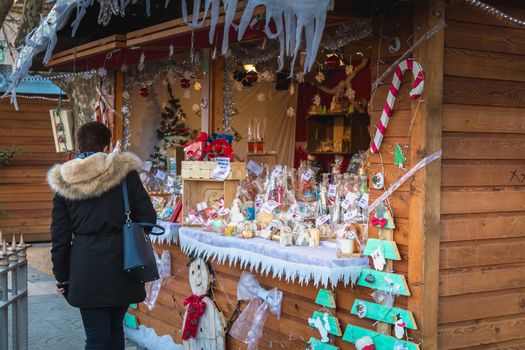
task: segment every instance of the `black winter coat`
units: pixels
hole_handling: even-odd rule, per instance
[[[123,196],[121,181],[126,177],[133,221],[156,223],[156,213],[136,171],[141,167],[141,159],[130,153],[109,154],[97,153],[85,159],[76,159],[53,167],[48,174],[48,181],[55,194],[53,203],[51,233],[52,237],[52,253],[53,270],[56,280],[60,282],[69,281],[67,300],[73,306],[83,308],[124,305],[141,302],[145,299],[144,284],[131,279],[123,270],[123,246],[122,227],[125,222]]]

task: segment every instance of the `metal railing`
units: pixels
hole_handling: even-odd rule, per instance
[[[27,280],[28,273],[27,268],[26,249],[30,246],[23,243],[23,238],[18,245],[13,236],[13,241],[9,249],[5,240],[2,244],[2,248],[0,252],[0,350],[28,350],[28,303]],[[9,334],[9,323],[11,326],[11,331]],[[9,311],[11,311],[11,316],[9,319]]]

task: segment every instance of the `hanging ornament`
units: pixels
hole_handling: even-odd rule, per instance
[[[401,41],[399,37],[392,37],[394,38],[390,38],[389,42],[388,49],[391,54],[394,54],[398,52],[401,48]]]
[[[273,80],[272,74],[267,70],[264,70],[260,75],[260,80],[263,81],[267,81],[269,82]]]
[[[377,172],[372,178],[372,185],[374,188],[379,190],[384,188],[384,176],[381,172]]]
[[[406,322],[402,319],[400,314],[397,314],[395,317],[395,324],[394,328],[395,336],[397,339],[401,339],[404,337],[405,333]]]
[[[399,168],[403,168],[405,161],[406,163],[406,158],[403,153],[403,151],[399,145],[400,144],[396,144],[394,152],[394,165],[398,166]]]
[[[174,53],[174,48],[173,44],[170,44],[169,47],[169,56],[168,56],[170,60],[173,57]]]
[[[352,102],[355,100],[355,90],[351,89],[352,88],[347,88],[345,92],[345,95],[351,103]]]
[[[144,86],[140,88],[139,93],[142,97],[145,97],[149,96],[149,88],[148,88]]]
[[[188,89],[186,89],[183,94],[183,98],[188,99],[190,98],[190,90]]]
[[[295,91],[294,85],[292,84],[290,84],[290,86],[289,91],[290,95],[294,95]]]
[[[196,81],[193,86],[195,91],[200,91],[202,87],[201,83],[197,81]]]
[[[145,68],[145,56],[144,52],[142,52],[140,57],[138,66],[138,70],[141,71]]]
[[[357,350],[376,350],[376,348],[372,338],[369,336],[365,336],[360,338],[355,342],[355,346]]]
[[[185,78],[184,78],[180,80],[180,84],[181,88],[186,89],[188,89],[190,87],[191,83],[189,79]]]
[[[265,94],[263,93],[258,93],[256,97],[257,101],[262,102],[264,102],[266,98],[265,99]]]
[[[327,57],[325,61],[325,67],[329,70],[333,70],[338,68],[340,64],[340,60],[339,60],[338,56],[334,55],[330,55],[332,56]]]
[[[317,94],[313,97],[312,101],[314,106],[320,106],[321,102],[321,98],[319,94]]]
[[[245,78],[248,82],[252,84],[258,81],[258,73],[255,71],[250,71],[246,73],[246,77]]]
[[[289,107],[286,112],[286,114],[287,116],[292,118],[295,117],[295,111],[293,107]]]
[[[325,76],[323,72],[319,71],[315,77],[315,79],[318,83],[322,83],[325,79]]]
[[[353,65],[347,65],[345,68],[345,73],[347,76],[352,74],[354,69]]]

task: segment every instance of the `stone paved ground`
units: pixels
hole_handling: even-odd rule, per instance
[[[79,310],[70,306],[61,295],[57,294],[55,290],[54,278],[50,274],[49,248],[49,244],[38,244],[30,249],[28,253],[29,267],[28,271],[29,315],[29,350],[83,350],[85,337],[80,316]],[[126,350],[138,349],[135,345],[128,342]]]

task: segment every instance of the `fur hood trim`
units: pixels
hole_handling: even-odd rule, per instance
[[[61,165],[57,164],[50,169],[47,175],[47,180],[49,185],[53,192],[71,200],[80,200],[99,197],[113,188],[120,184],[123,179],[132,171],[141,169],[142,163],[139,157],[129,152],[116,153],[108,154],[100,152],[88,157],[84,159],[74,159]]]

